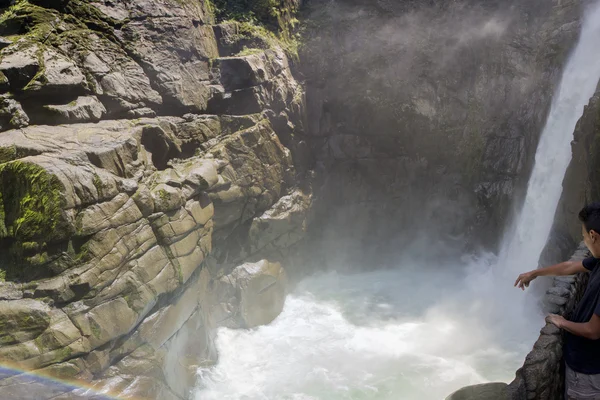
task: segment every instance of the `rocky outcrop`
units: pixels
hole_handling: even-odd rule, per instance
[[[509,386],[512,399],[519,400],[523,399],[558,400],[563,398],[564,390],[564,370],[562,358],[562,335],[560,330],[548,322],[543,329],[531,352],[527,355],[523,367],[517,371],[515,380]],[[583,295],[587,282],[587,274],[580,274],[573,276],[557,277],[553,279],[553,284],[548,290],[545,297],[548,312],[557,313],[567,317],[574,309],[577,303]],[[584,243],[581,243],[578,249],[569,260],[581,260],[590,255]]]
[[[507,389],[507,385],[504,383],[492,383],[490,384],[485,384],[475,385],[463,388],[455,392],[446,398],[446,400],[471,400],[475,399],[488,400],[509,400],[510,398]]]
[[[328,223],[319,241],[328,245],[351,242],[339,252],[348,255],[343,261],[369,264],[401,249],[411,248],[424,237],[434,235],[459,251],[482,244],[494,249],[511,214],[512,205],[520,202],[555,86],[568,52],[579,33],[579,1],[525,2],[468,1],[444,2],[414,0],[401,2],[345,0],[311,2],[307,14],[307,43],[301,57],[307,81],[310,142],[326,176],[316,210]]]
[[[274,34],[248,24],[216,24],[209,2],[166,0],[67,2],[35,0],[20,0],[2,12],[0,30],[4,39],[0,53],[0,218],[0,359],[39,375],[92,383],[93,388],[125,398],[184,399],[193,385],[198,366],[214,363],[217,357],[213,342],[216,326],[251,327],[270,322],[282,309],[286,291],[286,260],[292,248],[304,237],[311,200],[310,185],[299,185],[310,164],[303,143],[304,92],[291,73],[284,43]],[[41,385],[34,398],[81,398],[73,386],[46,393]],[[10,396],[29,375],[18,375],[0,381],[0,397]],[[245,53],[233,52],[244,43]]]
[[[598,156],[598,132],[600,128],[600,92],[598,89],[586,107],[575,129],[572,144],[572,158],[563,180],[563,191],[558,205],[550,238],[542,256],[541,263],[545,265],[564,259],[568,255],[581,239],[581,224],[578,219],[578,214],[584,205],[600,200],[600,180],[597,174],[600,163]]]
[[[446,400],[479,400],[490,399],[523,400],[531,399],[542,400],[560,400],[564,398],[564,365],[562,351],[562,334],[560,329],[550,323],[546,323],[532,349],[526,357],[523,365],[516,373],[515,379],[509,384],[501,383],[484,384],[466,387],[449,396]],[[544,296],[545,312],[563,315],[567,317],[572,312],[584,293],[588,278],[587,274],[581,273],[573,276],[554,277],[552,283]],[[570,261],[579,261],[589,256],[589,252],[582,241],[571,257]]]

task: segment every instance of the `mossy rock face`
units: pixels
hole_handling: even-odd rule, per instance
[[[217,18],[221,20],[234,19],[240,21],[248,21],[257,22],[277,28],[277,8],[280,2],[277,0],[213,0],[215,11]]]
[[[509,400],[510,398],[507,385],[506,383],[485,383],[487,384],[482,384],[465,387],[455,392],[446,398],[446,400]]]
[[[258,52],[262,49],[281,47],[293,61],[298,58],[299,41],[292,33],[295,29],[295,16],[298,11],[299,2],[286,0],[214,0],[216,17],[218,21],[238,21],[238,33],[229,37],[227,45],[233,47],[235,55],[246,55]]]
[[[22,0],[5,10],[0,16],[0,35],[6,36],[13,35],[21,35],[30,34],[35,35],[39,34],[40,38],[44,38],[54,29],[56,24],[61,21],[61,17],[56,11],[41,7]]]
[[[32,300],[22,300],[11,304],[5,303],[0,306],[0,315],[3,315],[0,319],[0,345],[9,345],[23,342],[37,337],[49,327],[50,323],[50,317],[43,305]]]
[[[0,166],[0,180],[1,184],[0,193],[0,238],[11,237],[20,242],[47,241],[51,238],[62,217],[62,211],[63,199],[61,193],[62,185],[56,176],[50,174],[40,166],[30,163],[19,161],[13,161]]]
[[[52,175],[36,164],[19,161],[13,161],[0,165],[0,267],[4,270],[6,279],[31,280],[40,275],[47,275],[47,271],[41,266],[46,266],[52,259],[51,243],[66,234],[65,230],[63,206],[62,185],[56,176]]]

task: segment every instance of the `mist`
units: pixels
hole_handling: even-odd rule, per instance
[[[316,156],[318,181],[304,264],[293,267],[316,272],[294,284],[281,315],[270,325],[245,332],[221,328],[217,341],[220,357],[218,366],[201,370],[196,399],[441,399],[465,385],[496,381],[510,382],[537,338],[544,316],[542,296],[550,281],[539,279],[525,294],[513,287],[518,273],[536,268],[560,196],[562,179],[569,160],[572,131],[600,76],[600,68],[582,56],[591,49],[586,39],[598,32],[585,32],[562,77],[563,65],[571,52],[556,49],[573,45],[578,35],[549,28],[554,24],[573,26],[577,7],[553,14],[536,2],[453,2],[311,1],[305,13],[305,47],[301,69],[306,78],[310,144]]]
[[[283,313],[270,325],[250,331],[220,330],[217,341],[221,361],[215,368],[201,371],[201,386],[196,395],[197,399],[249,398],[280,399],[441,399],[463,386],[491,381],[510,381],[532,344],[531,340],[540,328],[540,316],[535,307],[525,307],[527,294],[517,293],[502,298],[498,297],[500,290],[517,290],[507,285],[501,289],[488,268],[496,260],[491,254],[484,258],[468,259],[457,265],[405,263],[392,270],[349,274],[327,273],[316,275],[301,282],[288,298]]]
[[[405,252],[445,254],[455,258],[466,252],[498,251],[502,236],[523,199],[535,152],[562,64],[568,53],[558,51],[557,47],[570,45],[577,37],[567,30],[559,35],[550,31],[548,24],[572,20],[574,11],[555,16],[536,2],[492,2],[461,1],[445,2],[319,1],[311,0],[305,12],[306,28],[302,72],[306,78],[310,128],[309,139],[324,177],[317,199],[316,231],[321,230],[324,257],[332,257],[335,252],[360,263],[391,264]]]

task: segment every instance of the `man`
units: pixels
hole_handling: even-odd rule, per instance
[[[590,273],[589,282],[584,294],[569,320],[559,315],[550,315],[546,320],[565,331],[564,356],[566,364],[566,376],[565,380],[567,397],[572,400],[600,399],[600,228],[600,203],[593,203],[583,208],[579,214],[579,218],[582,223],[582,232],[585,243],[593,256],[582,261],[571,261],[532,271],[519,275],[514,285],[524,290],[532,280],[540,276],[555,276],[570,275],[580,272]]]

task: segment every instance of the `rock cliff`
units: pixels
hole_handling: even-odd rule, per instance
[[[579,1],[484,1],[439,2],[418,0],[405,2],[342,0],[333,2],[313,0],[306,11],[307,37],[302,57],[307,83],[310,142],[321,167],[328,172],[318,204],[337,204],[336,209],[320,213],[329,227],[320,232],[326,243],[345,242],[362,243],[345,248],[348,259],[368,263],[412,247],[424,237],[441,239],[458,252],[481,245],[494,249],[511,217],[512,206],[520,204],[554,88],[569,50],[579,34]],[[419,253],[430,253],[430,239]]]
[[[214,330],[217,326],[250,327],[270,322],[282,309],[286,290],[285,259],[304,235],[311,198],[310,184],[303,184],[308,164],[302,140],[304,129],[304,92],[291,73],[288,56],[294,54],[283,32],[299,4],[289,1],[278,4],[280,35],[247,22],[216,23],[214,5],[208,1],[154,0],[125,1],[19,0],[0,12],[0,276],[0,358],[2,362],[40,375],[91,382],[94,388],[127,398],[183,399],[193,385],[197,366],[215,363]],[[0,398],[78,398],[82,395],[67,389],[61,394],[27,389],[28,376],[16,373],[0,379]]]
[[[528,177],[536,145],[563,62],[579,30],[579,1],[502,1],[310,1],[302,16],[305,44],[299,53],[293,34],[300,0],[229,1],[225,0],[14,0],[0,11],[0,359],[4,364],[44,376],[90,383],[94,389],[125,398],[185,399],[194,383],[197,367],[217,362],[213,333],[218,326],[249,328],[270,322],[282,310],[288,277],[298,273],[297,262],[306,256],[378,266],[433,231],[456,252],[481,245],[493,248]],[[52,392],[31,385],[31,376],[17,371],[0,375],[0,397],[46,399],[104,398],[65,386]]]

